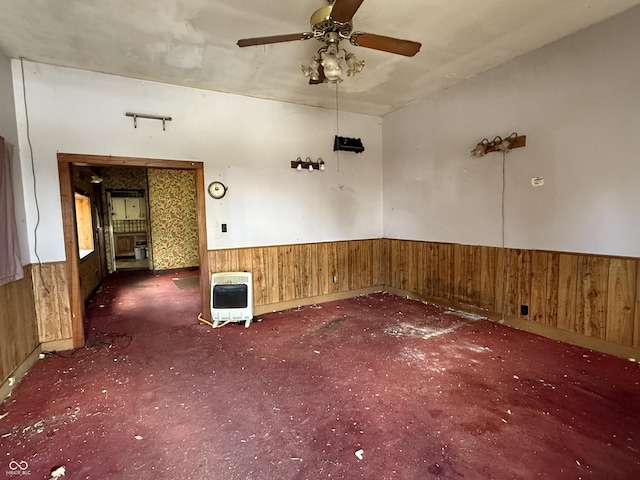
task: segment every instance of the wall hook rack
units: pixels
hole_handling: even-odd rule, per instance
[[[161,120],[162,122],[163,131],[167,130],[166,129],[166,121],[172,121],[172,117],[168,116],[137,113],[128,112],[124,114],[128,117],[133,117],[134,123],[134,128],[137,128],[137,119],[140,118],[157,120]]]
[[[514,148],[518,148],[526,146],[526,135],[518,135],[515,131],[512,134],[505,138],[497,136],[491,141],[486,138],[482,139],[470,152],[474,157],[482,157],[488,153],[500,151],[506,152]]]

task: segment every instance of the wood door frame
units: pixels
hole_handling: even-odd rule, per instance
[[[116,167],[114,166],[129,167],[193,170],[195,174],[196,191],[197,225],[202,314],[204,318],[210,320],[209,301],[210,278],[209,274],[205,203],[204,172],[204,162],[109,156],[57,153],[58,165],[67,274],[68,278],[73,347],[78,348],[83,346],[85,342],[84,329],[84,301],[80,287],[78,248],[76,234],[72,171],[72,166]]]

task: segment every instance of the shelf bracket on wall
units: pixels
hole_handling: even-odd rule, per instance
[[[162,122],[163,131],[167,130],[166,129],[166,121],[172,121],[172,117],[168,116],[137,113],[128,112],[124,114],[128,117],[133,117],[134,123],[134,128],[137,128],[137,119],[140,118],[150,119],[157,120],[161,120]]]

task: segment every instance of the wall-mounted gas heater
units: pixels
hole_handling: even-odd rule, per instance
[[[249,272],[221,272],[212,274],[211,285],[211,317],[215,328],[221,323],[234,322],[245,322],[245,327],[249,327],[253,317],[252,284],[252,274]]]

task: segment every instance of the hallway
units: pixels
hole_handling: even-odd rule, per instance
[[[33,478],[47,478],[53,467],[66,466],[67,478],[80,479],[395,479],[636,478],[640,470],[639,366],[635,363],[542,338],[468,315],[382,293],[264,315],[249,327],[231,325],[215,330],[197,320],[201,298],[196,283],[188,280],[196,271],[155,275],[147,271],[110,274],[87,308],[87,348],[45,356],[0,407],[0,434],[4,451],[2,469],[27,464]]]

